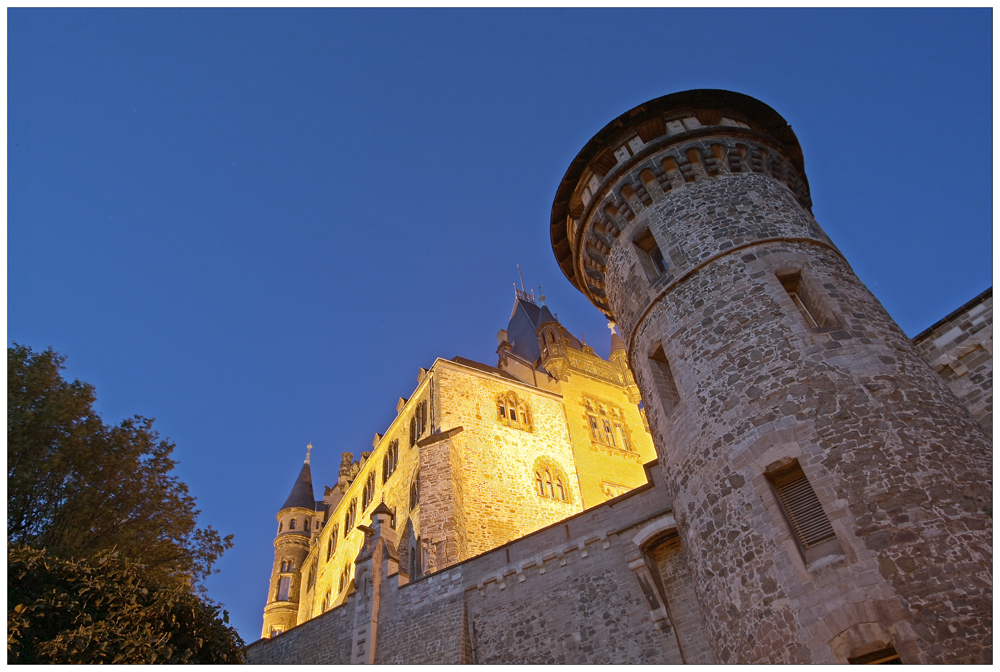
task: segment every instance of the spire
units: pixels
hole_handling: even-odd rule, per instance
[[[307,456],[288,497],[280,510],[291,508],[302,508],[311,510],[315,510],[315,504],[313,487],[311,477],[310,461],[309,454],[312,446],[310,444],[307,449]]]
[[[611,342],[610,353],[612,354],[618,351],[625,351],[625,344],[622,338],[618,334],[615,329],[615,323],[609,321],[608,326],[611,331]]]

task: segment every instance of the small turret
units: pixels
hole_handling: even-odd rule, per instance
[[[618,334],[615,329],[616,326],[614,322],[609,322],[608,326],[611,331],[611,344],[610,348],[609,361],[616,366],[620,373],[622,382],[625,386],[625,392],[631,404],[638,404],[641,400],[641,394],[636,383],[628,363],[627,353],[624,341]]]
[[[300,590],[302,581],[301,569],[310,547],[311,538],[314,531],[318,534],[319,530],[316,525],[316,505],[311,477],[310,460],[311,444],[307,448],[307,456],[289,494],[276,517],[279,524],[274,544],[275,552],[267,603],[265,607],[262,638],[269,638],[281,634],[296,625]]]
[[[536,335],[541,355],[541,364],[547,371],[558,379],[563,378],[568,365],[565,351],[566,345],[562,326],[547,307],[543,306],[540,310],[537,321]]]

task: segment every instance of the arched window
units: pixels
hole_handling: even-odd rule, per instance
[[[338,531],[335,526],[328,540],[326,559],[329,562],[336,550],[337,536]]]
[[[278,533],[281,533],[283,529],[283,522],[279,521],[279,526]]]
[[[291,519],[289,529],[291,530],[295,530],[296,528],[296,519],[292,518],[294,519]]]
[[[507,426],[525,431],[532,431],[532,420],[530,408],[527,403],[519,399],[512,390],[498,395],[496,400],[497,406],[497,421]]]
[[[543,498],[563,502],[569,502],[570,494],[565,474],[559,465],[552,459],[544,456],[536,459],[533,471],[535,480],[534,485],[536,494]]]
[[[329,609],[331,600],[331,593],[330,589],[328,589],[323,599],[321,606],[321,613],[325,612]]]
[[[410,510],[414,509],[419,503],[419,471],[417,471],[411,483],[410,492]]]
[[[410,424],[410,447],[413,447],[415,445],[417,436],[416,431],[416,421],[415,417],[411,417]]]
[[[345,515],[344,533],[345,537],[353,530],[356,516],[356,507],[357,501],[356,499],[352,499]]]
[[[409,571],[410,580],[414,580],[418,578],[422,572],[422,559],[420,538],[416,537],[411,543],[409,551],[409,563],[410,573]]]
[[[315,587],[316,577],[316,567],[314,563],[310,568],[307,585],[307,589],[311,590]]]
[[[393,440],[390,444],[383,458],[383,475],[382,482],[386,483],[388,479],[394,472],[398,463],[398,440]]]
[[[345,566],[345,567],[340,577],[338,585],[338,593],[343,592],[348,584],[349,574],[349,566]]]
[[[291,577],[287,576],[282,576],[279,580],[279,584],[277,589],[276,600],[281,601],[287,601],[289,598]]]
[[[310,520],[311,519],[307,518],[304,521],[304,530],[309,532],[310,528]]]
[[[374,499],[375,489],[375,472],[371,471],[366,479],[362,495],[362,503],[361,510],[363,511],[367,509]]]

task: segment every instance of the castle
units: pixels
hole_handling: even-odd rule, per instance
[[[647,102],[608,124],[577,154],[555,196],[550,231],[556,259],[568,279],[619,327],[607,360],[573,337],[534,296],[518,291],[507,329],[499,331],[496,367],[456,357],[420,370],[413,395],[399,401],[397,418],[357,463],[345,453],[337,484],[315,501],[308,457],[279,515],[262,639],[247,649],[253,663],[697,663],[992,662],[992,614],[992,292],[988,290],[911,341],[895,325],[813,218],[801,150],[788,124],[764,103],[733,92],[702,90],[674,94]]]

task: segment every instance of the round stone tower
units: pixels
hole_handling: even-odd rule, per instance
[[[296,626],[303,578],[302,565],[309,552],[314,524],[315,503],[308,452],[307,457],[289,495],[276,517],[279,525],[274,543],[275,553],[261,637],[266,638],[274,637]]]
[[[900,659],[905,663],[992,662],[992,443],[866,287],[813,218],[801,149],[791,128],[772,108],[750,97],[727,91],[698,89],[657,98],[618,117],[588,142],[566,172],[553,205],[551,236],[556,259],[571,282],[620,327],[645,406],[687,560],[719,660],[725,663],[837,663]]]

